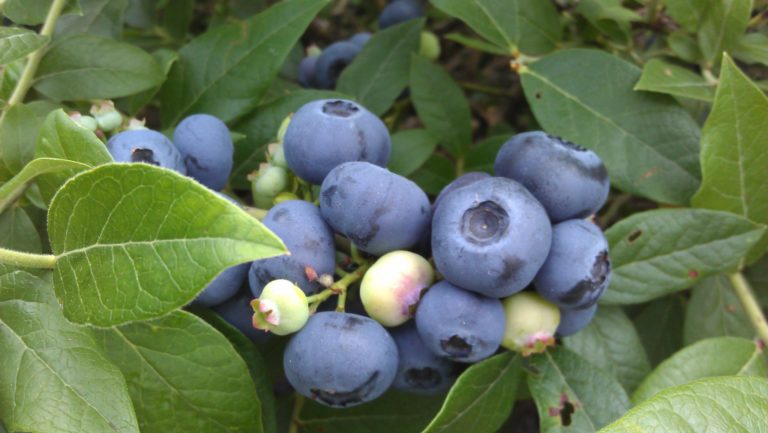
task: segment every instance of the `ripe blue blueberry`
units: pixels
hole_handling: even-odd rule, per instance
[[[299,177],[311,183],[319,185],[331,170],[342,163],[350,161],[366,161],[383,167],[387,164],[391,151],[391,141],[388,130],[381,120],[362,106],[352,101],[338,99],[315,100],[302,106],[293,116],[287,128],[283,143],[283,149],[288,166]]]
[[[446,195],[434,213],[432,224],[432,252],[437,270],[450,282],[465,289],[496,298],[506,297],[524,289],[531,282],[546,259],[550,248],[552,231],[549,220],[543,207],[526,189],[516,182],[505,178],[487,178],[458,189]]]
[[[420,394],[435,394],[447,390],[454,381],[458,371],[457,365],[450,361],[437,356],[425,346],[418,333],[415,325],[412,321],[389,331],[398,347],[399,360],[397,374],[393,383],[393,388]]]
[[[491,177],[488,173],[482,172],[467,172],[451,182],[443,188],[435,199],[432,206],[433,211],[437,208],[444,197],[448,194],[458,189],[484,179]]]
[[[540,201],[547,211],[553,223],[575,218],[584,218],[598,211],[606,201],[610,185],[607,172],[600,158],[593,152],[557,137],[548,135],[541,131],[533,131],[515,135],[503,145],[495,160],[494,171],[496,175],[511,178],[521,183]]]
[[[598,307],[598,303],[581,309],[560,309],[560,323],[555,333],[563,337],[572,335],[578,332],[589,324],[595,316]]]
[[[253,297],[250,291],[246,289],[240,291],[227,301],[212,308],[224,320],[237,329],[255,343],[264,343],[270,338],[271,334],[262,330],[259,330],[253,327],[252,322],[254,311],[251,304]]]
[[[361,47],[362,48],[368,41],[371,38],[372,34],[368,32],[359,32],[354,35],[348,39],[348,41],[357,45]]]
[[[299,65],[299,75],[298,77],[300,85],[305,88],[311,88],[315,86],[315,76],[316,64],[319,57],[317,54],[313,56],[307,56],[302,59]]]
[[[286,377],[297,392],[322,404],[333,407],[351,407],[374,399],[382,394],[392,383],[397,372],[398,358],[397,346],[392,338],[381,325],[369,318],[349,313],[329,312],[319,312],[311,317],[304,328],[291,339],[284,352],[283,364]]]
[[[562,308],[584,308],[596,303],[609,284],[611,276],[611,265],[608,254],[608,244],[600,228],[587,220],[568,220],[553,226],[552,246],[549,256],[537,275],[534,283],[537,291],[545,298]]]
[[[420,3],[416,0],[395,0],[387,5],[382,11],[379,17],[379,26],[381,30],[391,26],[413,19],[418,18],[424,15],[423,9]]]
[[[333,89],[339,77],[348,64],[351,63],[360,51],[362,46],[357,43],[346,41],[340,41],[332,44],[324,49],[318,58],[315,67],[315,83],[319,89]]]
[[[501,344],[505,329],[505,315],[501,301],[461,289],[446,281],[441,281],[430,288],[419,303],[415,318],[417,329],[425,345],[438,356],[460,362],[472,363],[483,359],[493,354]]]
[[[180,153],[170,140],[160,133],[152,130],[145,129],[124,131],[113,136],[107,143],[108,150],[116,162],[146,163],[174,170],[183,174],[188,174]]]
[[[414,182],[380,167],[367,162],[347,162],[333,169],[323,182],[321,188],[320,207],[323,217],[338,232],[347,237],[361,250],[376,255],[410,247],[419,240],[429,224],[430,212],[430,205],[428,197]]]
[[[232,169],[234,148],[229,130],[225,124],[216,117],[206,114],[196,114],[184,118],[179,124],[174,132],[173,141],[181,153],[189,175],[204,185],[214,190],[221,190],[226,184]]]
[[[264,225],[280,237],[291,254],[252,262],[249,274],[249,283],[254,296],[258,297],[266,284],[276,279],[286,279],[296,284],[307,294],[316,291],[321,285],[315,280],[320,276],[326,274],[332,275],[335,271],[335,249],[333,232],[323,219],[317,206],[303,200],[287,200],[271,208],[263,221]]]

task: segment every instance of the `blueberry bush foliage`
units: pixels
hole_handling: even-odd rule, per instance
[[[0,432],[341,432],[759,432],[768,432],[768,322],[768,97],[768,2],[761,0],[433,0],[422,4],[423,16],[381,29],[377,18],[388,3],[383,0],[0,0],[3,18],[0,39]],[[282,356],[290,337],[248,338],[213,310],[189,304],[220,272],[235,265],[286,253],[283,241],[258,221],[274,202],[252,191],[284,119],[307,102],[327,97],[355,100],[384,121],[392,137],[391,171],[414,181],[433,198],[452,180],[469,171],[493,172],[494,157],[504,142],[515,133],[540,129],[588,148],[601,156],[611,180],[610,198],[593,219],[606,233],[614,277],[590,325],[541,352],[527,356],[507,350],[463,369],[448,392],[421,396],[390,390],[379,399],[350,408],[330,408],[295,393],[285,379]],[[239,203],[234,205],[191,178],[147,164],[115,164],[104,143],[117,131],[144,126],[171,136],[181,120],[194,113],[208,113],[227,123],[234,143],[233,168],[224,192]],[[329,90],[299,86],[299,63],[306,54],[360,32],[373,33]],[[340,267],[337,277],[340,304],[353,301],[361,271],[343,267],[344,261],[361,254],[338,236]],[[293,177],[277,192],[311,199],[319,191]]]

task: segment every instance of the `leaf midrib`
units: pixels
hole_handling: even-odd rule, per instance
[[[119,243],[112,243],[108,244],[98,243],[75,249],[65,251],[56,255],[57,260],[73,255],[82,253],[86,254],[91,250],[103,249],[124,248],[127,246],[144,245],[152,247],[159,244],[182,244],[202,242],[218,242],[220,241],[253,244],[256,242],[245,239],[237,239],[222,237],[198,237],[189,239],[161,239],[146,241],[130,241]],[[264,244],[258,244],[263,248],[267,248],[279,254],[272,254],[277,255],[284,252]]]

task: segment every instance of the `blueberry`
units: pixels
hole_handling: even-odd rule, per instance
[[[259,297],[250,303],[254,311],[253,318],[253,328],[269,331],[282,336],[293,333],[301,329],[307,322],[309,315],[309,308],[306,296],[302,290],[291,282],[284,279],[278,279],[270,282],[264,287]]]
[[[432,223],[432,252],[437,270],[450,282],[465,289],[496,298],[505,297],[522,290],[531,282],[546,259],[550,248],[552,230],[545,210],[531,194],[517,182],[504,178],[486,178],[447,194],[435,211]]]
[[[315,87],[315,74],[317,61],[320,56],[314,55],[316,56],[310,56],[304,57],[301,61],[299,65],[299,82],[302,87],[307,88],[311,88]]]
[[[123,131],[113,136],[107,143],[108,150],[116,162],[146,163],[174,170],[183,174],[187,173],[181,154],[168,138],[156,131],[144,129],[140,130]]]
[[[594,224],[585,220],[569,220],[553,226],[552,248],[546,261],[537,275],[534,283],[537,291],[545,298],[563,308],[584,308],[596,303],[609,284],[611,276],[611,265],[608,254],[608,244],[600,228]]]
[[[542,353],[546,348],[555,344],[554,335],[560,321],[560,313],[557,307],[541,297],[538,293],[530,291],[524,291],[507,298],[502,301],[505,312],[505,332],[502,345],[511,350],[521,352],[524,357],[536,353]]]
[[[381,30],[391,26],[413,19],[418,18],[424,15],[423,9],[420,3],[416,0],[395,0],[387,5],[382,11],[379,17],[379,26]]]
[[[317,290],[321,286],[315,279],[324,274],[332,275],[335,271],[335,249],[333,232],[323,219],[317,206],[303,200],[289,200],[280,203],[268,211],[263,224],[281,238],[291,254],[252,262],[249,274],[249,283],[254,296],[259,296],[263,287],[268,283],[276,279],[286,279],[295,283],[308,294]]]
[[[423,191],[413,182],[388,170],[366,162],[347,162],[333,169],[323,182],[321,188],[320,207],[323,217],[338,232],[347,237],[361,250],[376,255],[410,247],[421,238],[429,223],[430,213],[429,199]]]
[[[592,320],[597,312],[598,304],[594,304],[591,306],[580,309],[560,309],[561,320],[556,332],[560,336],[564,337],[572,335],[578,332],[587,326]]]
[[[189,175],[204,185],[214,190],[221,190],[226,184],[232,169],[233,163],[234,146],[227,126],[219,118],[206,114],[196,114],[184,118],[179,124],[174,132],[173,141],[181,153]]]
[[[469,363],[481,360],[495,353],[501,344],[505,329],[505,315],[501,301],[461,289],[446,281],[441,281],[430,288],[419,303],[415,318],[417,329],[425,345],[438,356],[456,361]]]
[[[458,189],[484,179],[491,177],[488,173],[482,172],[467,172],[451,182],[443,188],[435,199],[432,206],[433,211],[436,209],[444,197],[448,194]]]
[[[283,143],[283,149],[288,166],[299,177],[311,183],[319,185],[328,173],[339,164],[350,161],[366,161],[383,167],[387,164],[391,151],[391,141],[387,128],[381,120],[362,106],[352,101],[336,99],[311,101],[301,107],[293,116],[287,128]]]
[[[397,374],[393,383],[393,388],[420,394],[435,394],[447,390],[454,381],[458,371],[458,366],[449,360],[438,357],[427,348],[419,335],[414,322],[409,322],[399,327],[393,328],[390,332],[398,348],[399,360]]]
[[[398,358],[397,346],[392,338],[381,325],[369,318],[349,313],[327,312],[319,312],[311,317],[304,328],[291,339],[284,352],[283,365],[287,379],[297,392],[322,404],[333,407],[351,407],[374,399],[382,394],[392,383],[397,372]]]
[[[339,77],[348,64],[350,64],[361,50],[362,45],[346,41],[340,41],[332,44],[325,48],[319,56],[315,65],[315,83],[319,89],[333,89]]]
[[[368,32],[359,32],[354,35],[347,40],[352,43],[357,45],[362,48],[370,39],[372,35]]]
[[[264,343],[269,339],[271,334],[261,330],[255,329],[252,324],[252,319],[254,311],[250,304],[253,298],[251,292],[246,289],[239,292],[227,301],[214,307],[213,310],[221,316],[221,318],[237,329],[255,343]]]
[[[553,223],[575,218],[584,218],[598,211],[606,201],[610,185],[606,169],[599,157],[591,151],[557,137],[548,135],[541,131],[534,131],[515,135],[502,146],[495,160],[494,169],[496,175],[511,178],[523,184],[545,207]]]

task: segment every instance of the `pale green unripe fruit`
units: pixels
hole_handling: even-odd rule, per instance
[[[286,161],[282,143],[273,143],[268,146],[270,161],[272,165],[281,167],[287,170],[289,168]]]
[[[253,324],[255,328],[273,332],[278,335],[287,335],[298,331],[305,325],[309,317],[309,309],[306,296],[300,288],[288,280],[281,279],[272,281],[265,286],[259,298],[252,301],[250,305],[254,308]]]
[[[385,326],[397,326],[405,322],[412,317],[423,292],[434,282],[434,272],[428,261],[419,255],[408,251],[394,251],[381,256],[368,270],[361,281],[360,292],[361,300],[369,316]]]
[[[107,132],[115,130],[122,124],[123,120],[122,116],[115,108],[113,102],[106,100],[92,106],[90,111],[97,122],[100,129]]]
[[[273,197],[287,188],[288,184],[288,175],[285,169],[281,167],[270,165],[262,167],[255,181],[254,186],[255,191],[261,195]]]
[[[560,322],[560,312],[558,307],[541,297],[537,292],[520,292],[502,301],[505,313],[505,332],[502,342],[502,346],[514,351],[518,351],[524,356],[542,352],[555,343],[554,334]]]
[[[420,35],[420,41],[419,54],[424,57],[432,61],[437,60],[441,52],[441,49],[439,40],[435,34],[431,32],[427,31],[422,31]]]
[[[87,115],[82,115],[78,113],[75,113],[69,116],[81,126],[91,131],[96,131],[98,128],[97,120],[92,117]]]

